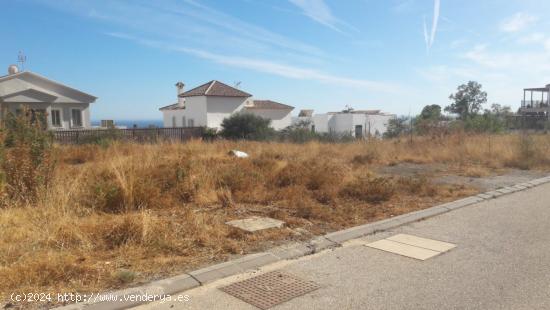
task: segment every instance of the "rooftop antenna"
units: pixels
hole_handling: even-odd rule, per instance
[[[24,63],[26,62],[27,58],[22,51],[19,51],[18,56],[18,62],[19,62],[21,67],[21,71],[24,71]]]
[[[242,82],[241,81],[237,81],[235,82],[234,83],[234,87],[238,89],[239,89]]]

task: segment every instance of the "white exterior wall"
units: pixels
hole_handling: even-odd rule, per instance
[[[252,114],[265,118],[270,119],[271,121],[270,125],[273,129],[277,130],[281,130],[291,125],[292,121],[291,113],[292,109],[284,109],[286,110],[278,109],[274,110],[262,109],[247,109],[246,112]]]
[[[317,115],[313,115],[312,120],[312,122],[315,127],[315,132],[322,133],[328,133],[330,130],[329,125],[329,121],[332,119],[333,115],[325,114],[321,114]]]
[[[355,136],[355,126],[361,125],[363,134],[364,137],[371,136],[382,136],[387,130],[387,126],[390,119],[395,118],[395,115],[377,114],[349,113],[338,113],[334,114],[318,114],[311,117],[294,117],[291,122],[294,124],[300,121],[310,121],[313,126],[315,126],[315,132],[320,133],[327,133],[332,132],[340,134],[350,134]]]
[[[189,127],[189,120],[193,120],[193,126],[196,127],[203,126],[207,126],[207,101],[206,96],[196,96],[192,97],[187,97],[185,104],[185,109],[169,110],[163,110],[163,126],[168,128],[169,127],[174,127],[173,120],[175,116],[175,127]],[[184,116],[186,124],[183,124],[183,120]]]
[[[224,119],[228,117],[232,114],[241,111],[244,107],[245,103],[247,102],[248,98],[238,97],[220,97],[208,96],[207,99],[207,119],[206,126],[210,128],[219,129],[221,128],[221,124]]]
[[[91,128],[89,103],[38,103],[34,102],[32,103],[2,103],[5,107],[6,111],[15,114],[17,110],[25,106],[31,109],[45,109],[47,114],[48,128],[51,129],[65,129]],[[72,117],[72,109],[76,109],[81,110],[82,120],[82,127],[73,127],[71,119]],[[52,127],[51,111],[53,108],[61,111],[61,127]]]
[[[330,129],[329,126],[329,121],[332,119],[333,115],[327,114],[319,114],[308,117],[310,116],[298,117],[292,117],[292,124],[296,124],[303,121],[307,121],[310,122],[311,129],[314,129],[315,132],[320,133],[328,133]]]
[[[344,113],[334,114],[328,123],[329,129],[330,132],[334,132],[342,134],[348,133],[354,135],[355,133],[355,125],[363,125],[363,121],[364,119],[363,115],[359,114]]]
[[[368,134],[376,136],[381,136],[387,131],[387,127],[391,119],[395,118],[395,116],[393,115],[366,115],[367,121],[366,134]]]

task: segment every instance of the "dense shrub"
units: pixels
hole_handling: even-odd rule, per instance
[[[274,137],[275,131],[270,126],[270,120],[248,113],[236,113],[223,120],[221,125],[222,129],[221,134],[224,138],[232,139],[265,140]]]
[[[4,148],[1,165],[3,176],[5,192],[8,197],[15,201],[28,203],[33,202],[37,199],[39,192],[48,186],[52,178],[54,163],[52,155],[53,150],[51,134],[46,130],[43,119],[45,115],[35,113],[25,107],[19,117],[8,113],[5,123],[4,133],[5,137],[3,142]]]
[[[504,131],[505,127],[505,120],[498,116],[494,114],[490,113],[486,113],[482,115],[474,115],[467,117],[464,121],[464,130],[477,133],[498,133]]]
[[[410,120],[408,118],[404,117],[400,117],[398,118],[393,118],[389,120],[387,130],[384,134],[383,136],[386,138],[395,138],[407,133],[410,132],[410,123],[409,125]]]
[[[202,136],[203,141],[207,141],[210,142],[216,140],[218,137],[218,133],[215,129],[204,127],[202,131]]]
[[[303,143],[316,140],[319,140],[319,135],[312,130],[312,126],[311,121],[300,121],[282,130],[279,134],[280,140],[289,142],[298,143]]]

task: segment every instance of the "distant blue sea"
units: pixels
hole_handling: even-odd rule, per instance
[[[161,120],[115,120],[115,125],[118,126],[125,126],[128,128],[133,128],[135,124],[138,128],[147,128],[151,126],[162,127],[163,127],[163,121]],[[100,126],[101,121],[95,120],[97,121],[92,121],[92,126]]]

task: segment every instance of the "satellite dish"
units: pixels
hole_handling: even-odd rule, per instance
[[[10,75],[15,74],[19,72],[19,69],[17,65],[13,65],[13,64],[8,67],[8,74]]]

